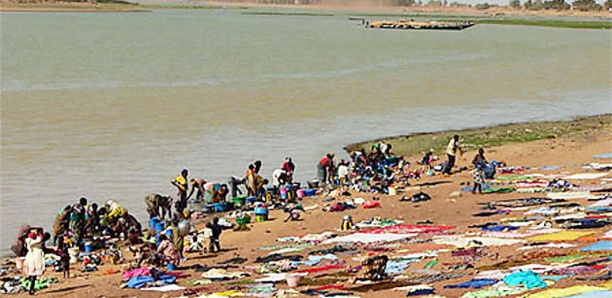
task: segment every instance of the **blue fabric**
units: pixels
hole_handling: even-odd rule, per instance
[[[151,276],[133,276],[127,283],[127,287],[131,288],[135,288],[138,289],[144,287],[147,283],[154,282],[155,282],[154,278]],[[161,275],[159,279],[161,281],[165,283],[166,284],[171,284],[175,283],[176,279],[176,276],[170,275]]]
[[[407,293],[407,296],[413,296],[426,295],[430,295],[435,294],[434,289],[420,289],[418,290],[412,291]]]
[[[597,291],[592,291],[575,295],[563,297],[566,298],[595,298],[612,297],[612,291],[610,290],[595,290]]]
[[[144,287],[147,283],[151,282],[155,282],[152,276],[133,276],[127,283],[127,287],[131,288],[135,288],[138,289]]]
[[[550,280],[557,281],[574,276],[574,274],[568,274],[566,275],[559,275],[543,276],[543,279],[546,280]]]
[[[387,262],[385,272],[387,274],[403,274],[408,267],[410,262],[415,262],[412,260],[391,260]]]
[[[519,271],[521,272],[516,272],[507,276],[502,280],[509,286],[516,286],[522,284],[526,286],[530,290],[536,288],[540,288],[547,287],[547,285],[542,279],[539,274],[532,271]]]
[[[597,158],[612,158],[612,153],[604,153],[606,154],[601,154],[595,155],[592,157]]]
[[[612,241],[599,241],[589,246],[582,248],[581,251],[603,251],[603,250],[607,251],[612,250]]]
[[[483,228],[484,231],[510,231],[519,229],[519,227],[513,226],[506,226],[500,225],[497,225],[493,226],[488,226]]]
[[[444,288],[481,288],[487,286],[492,285],[498,282],[498,280],[492,279],[472,279],[472,280],[460,284],[452,285],[445,285]]]
[[[312,266],[317,264],[323,260],[325,259],[330,260],[335,260],[339,259],[338,257],[332,254],[326,254],[328,255],[318,256],[314,256],[312,255],[308,256],[308,260],[306,261],[297,261],[291,262],[291,264],[298,265],[305,265]]]
[[[562,166],[543,166],[538,169],[540,170],[557,170],[563,168]]]

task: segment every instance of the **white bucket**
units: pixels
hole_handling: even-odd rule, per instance
[[[299,283],[301,276],[296,274],[288,274],[286,277],[287,285],[291,288],[297,287]]]
[[[391,195],[397,195],[397,189],[396,191],[395,187],[388,187],[388,194]]]
[[[21,270],[23,269],[23,265],[25,260],[25,257],[18,257],[16,258],[15,259],[16,268],[17,270]]]

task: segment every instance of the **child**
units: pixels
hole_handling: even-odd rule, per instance
[[[343,217],[343,221],[341,226],[341,230],[343,231],[347,231],[355,229],[354,222],[353,224],[352,218],[350,215],[346,215]]]
[[[213,241],[212,237],[213,237],[212,225],[210,222],[206,224],[205,228],[198,232],[202,236],[201,239],[203,241],[202,246],[202,250],[205,252],[212,252],[212,241]]]
[[[62,271],[63,273],[63,277],[65,278],[69,278],[70,276],[70,258],[68,250],[69,246],[64,240],[65,239],[63,235],[59,237],[58,238],[58,244],[57,248],[56,253],[60,258],[59,265],[57,269],[56,267],[56,271]]]

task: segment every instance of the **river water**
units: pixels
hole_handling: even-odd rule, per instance
[[[296,179],[303,182],[315,176],[315,162],[327,151],[341,152],[343,145],[371,138],[416,132],[451,129],[519,121],[568,118],[572,116],[611,112],[611,31],[488,25],[478,25],[462,32],[402,31],[366,29],[342,16],[322,17],[243,15],[236,10],[163,10],[145,13],[1,13],[1,137],[1,249],[6,252],[19,224],[27,223],[50,228],[59,209],[83,196],[100,203],[112,198],[119,200],[142,221],[146,222],[143,199],[150,192],[174,194],[170,181],[183,168],[190,169],[190,177],[226,182],[228,175],[243,175],[249,162],[261,158],[265,177],[288,156],[292,156],[297,166]]]

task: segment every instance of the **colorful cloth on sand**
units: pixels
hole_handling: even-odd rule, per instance
[[[444,288],[480,288],[498,283],[500,281],[493,279],[473,279],[471,280],[463,283],[452,285],[445,285]]]
[[[402,225],[397,225],[385,227],[369,229],[363,230],[359,232],[363,233],[374,234],[390,233],[399,234],[422,233],[430,233],[441,232],[449,230],[456,228],[455,226],[440,226],[422,225],[418,225],[400,224]]]
[[[539,274],[532,271],[524,271],[520,272],[516,272],[507,276],[502,280],[509,286],[517,286],[522,284],[528,289],[540,288],[547,287],[547,285],[544,281]]]
[[[584,285],[576,285],[578,286],[573,286],[565,288],[558,288],[550,289],[540,292],[532,294],[526,296],[526,298],[548,298],[565,297],[585,293],[589,292],[603,290],[607,288]]]

